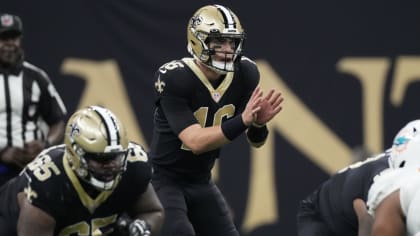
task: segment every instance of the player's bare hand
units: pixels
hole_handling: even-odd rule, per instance
[[[261,103],[263,94],[262,90],[258,85],[254,90],[246,106],[244,111],[242,113],[242,119],[244,123],[246,126],[250,126],[255,120],[257,116],[257,113],[261,108],[259,104]]]
[[[282,96],[281,92],[276,91],[273,89],[271,89],[267,96],[263,98],[260,104],[261,109],[257,112],[257,116],[255,122],[256,123],[260,125],[264,125],[265,124],[275,117],[282,109],[282,103],[284,99]]]

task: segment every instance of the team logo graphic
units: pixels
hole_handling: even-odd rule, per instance
[[[401,131],[394,140],[393,145],[394,146],[394,150],[398,152],[403,152],[407,147],[410,142],[415,136],[417,133],[417,129],[416,131],[415,127],[413,131],[411,128],[409,128]]]
[[[9,27],[9,26],[13,25],[13,17],[11,15],[5,14],[7,15],[3,15],[0,20],[1,21],[1,25],[5,27]]]
[[[404,136],[401,136],[397,137],[394,141],[394,146],[395,146],[397,151],[400,152],[404,150],[411,139],[411,138]]]
[[[36,192],[30,187],[32,186],[27,186],[29,187],[24,188],[24,193],[26,197],[29,202],[33,202],[32,201],[33,198],[37,198],[38,196]]]
[[[201,16],[193,16],[191,19],[191,27],[194,28],[195,28],[202,23],[203,20]]]
[[[76,123],[73,123],[69,126],[71,126],[70,137],[74,138],[73,137],[80,134],[80,129],[78,128]]]
[[[212,94],[212,97],[215,102],[218,102],[220,100],[221,96],[219,92],[218,91],[214,91]]]

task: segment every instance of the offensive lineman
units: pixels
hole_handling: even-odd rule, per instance
[[[150,182],[151,174],[151,168],[146,154],[140,145],[128,141],[124,126],[116,116],[109,110],[98,106],[91,106],[73,113],[66,125],[65,144],[52,147],[43,151],[34,161],[27,165],[20,175],[7,182],[0,190],[0,233],[5,236],[24,235],[50,236],[55,235],[123,235],[149,236],[158,234],[163,218],[163,209]]]

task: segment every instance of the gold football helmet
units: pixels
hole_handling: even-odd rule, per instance
[[[110,190],[116,187],[122,174],[126,168],[127,158],[128,140],[124,126],[120,121],[110,110],[97,106],[92,106],[78,111],[71,116],[67,124],[64,141],[66,146],[66,157],[71,167],[80,178],[100,190]]]
[[[234,65],[235,61],[240,60],[240,56],[242,52],[242,48],[245,37],[244,31],[238,18],[230,9],[220,5],[209,5],[201,8],[196,11],[190,20],[187,29],[187,36],[188,42],[187,49],[192,56],[202,62],[208,67],[219,73],[223,74],[229,71],[234,71]],[[209,41],[213,38],[225,39],[227,38],[233,40],[234,44],[233,60],[228,60],[220,61],[212,60],[212,55],[216,54],[214,48],[209,48]]]

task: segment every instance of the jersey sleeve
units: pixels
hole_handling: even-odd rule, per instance
[[[158,112],[162,112],[173,132],[177,134],[187,127],[193,124],[198,123],[189,105],[191,98],[191,94],[194,90],[191,79],[186,71],[185,65],[180,61],[173,61],[162,66],[155,74],[155,90],[157,95],[156,104]]]
[[[141,145],[137,144],[133,142],[129,142],[129,150],[127,160],[127,170],[129,177],[129,179],[133,181],[133,186],[136,186],[137,192],[141,193],[145,192],[151,180],[152,172],[152,168],[147,154]]]
[[[64,214],[63,203],[62,199],[65,198],[62,191],[66,186],[62,184],[62,177],[65,173],[57,166],[50,155],[40,155],[30,163],[27,166],[24,171],[24,175],[26,175],[28,179],[28,184],[25,188],[24,191],[28,200],[35,206],[39,208],[54,218],[58,217],[63,214]]]

